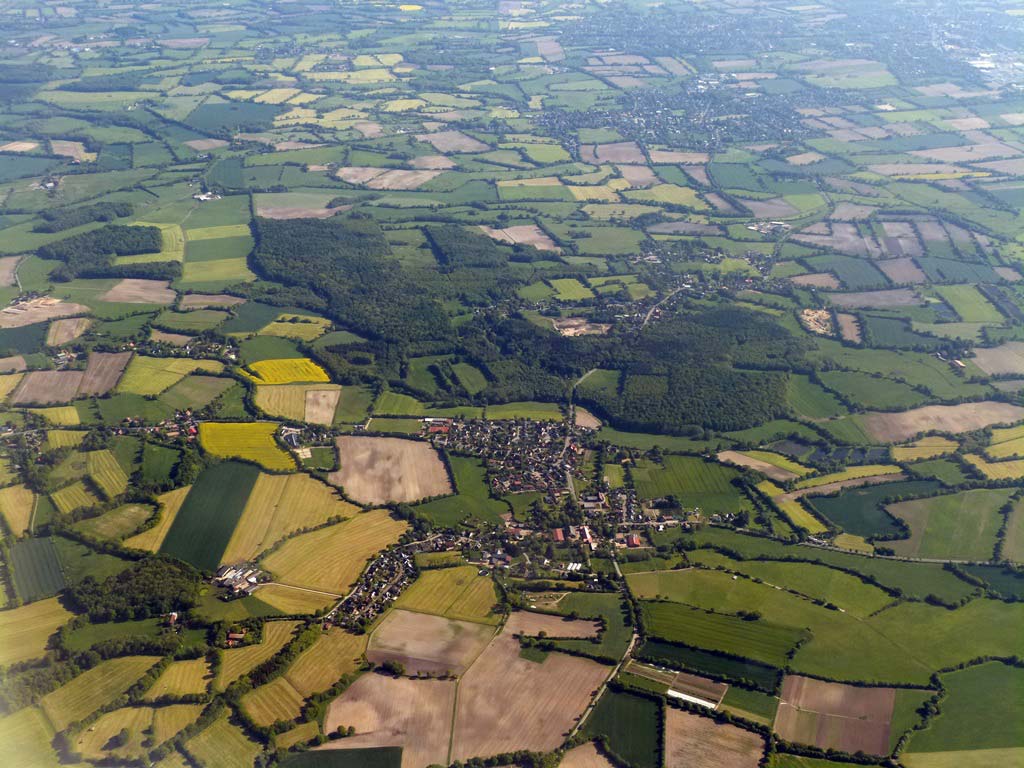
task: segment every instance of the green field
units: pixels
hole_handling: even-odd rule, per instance
[[[661,665],[685,670],[732,682],[739,682],[751,688],[770,693],[777,690],[781,678],[781,670],[744,659],[726,656],[719,653],[711,653],[694,648],[652,639],[647,639],[636,651],[637,657]]]
[[[583,733],[591,737],[604,737],[606,747],[620,759],[637,768],[658,768],[660,764],[659,743],[660,706],[654,701],[627,693],[609,691],[604,694],[584,724]]]
[[[401,596],[395,604],[399,608],[442,616],[446,618],[490,624],[497,624],[500,617],[493,612],[496,601],[493,583],[489,577],[478,575],[476,567],[467,565],[457,567],[426,571]]]
[[[177,557],[205,570],[215,570],[241,516],[250,493],[259,475],[259,469],[253,465],[234,462],[222,462],[204,471],[196,481],[177,514],[160,548],[160,552]]]
[[[454,476],[456,495],[435,500],[418,505],[416,509],[425,516],[435,525],[442,527],[453,527],[468,516],[485,522],[498,523],[501,519],[501,515],[508,512],[508,506],[503,502],[490,497],[486,471],[479,459],[466,457],[450,456],[448,461]]]
[[[978,490],[899,503],[888,507],[888,511],[906,522],[911,532],[909,540],[892,542],[891,546],[898,554],[917,557],[974,560],[988,560],[993,558],[996,544],[996,536],[1003,521],[998,513],[1013,491],[1009,489]]]
[[[10,558],[14,574],[14,590],[21,601],[30,602],[54,595],[66,586],[63,570],[52,537],[22,539],[11,545]]]
[[[806,501],[822,516],[848,533],[864,537],[876,535],[898,535],[901,530],[884,508],[882,501],[899,497],[905,498],[929,494],[940,489],[936,483],[925,481],[893,482],[847,489],[835,496],[808,497]]]
[[[634,484],[639,495],[646,499],[674,496],[683,508],[700,508],[704,514],[723,513],[735,513],[748,508],[750,503],[731,481],[741,475],[733,468],[705,461],[700,458],[687,456],[665,455],[661,465],[650,459],[641,459],[632,470]]]

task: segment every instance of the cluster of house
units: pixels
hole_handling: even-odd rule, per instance
[[[349,629],[356,629],[366,626],[387,609],[415,579],[416,572],[411,553],[401,547],[384,551],[366,568],[354,589],[349,594],[325,619],[325,624],[336,623]]]
[[[250,562],[236,565],[226,565],[219,568],[213,580],[214,584],[227,590],[223,599],[227,600],[249,596],[259,588],[264,572]]]
[[[424,419],[423,434],[436,445],[454,453],[482,457],[485,461],[492,491],[499,496],[513,493],[540,492],[551,502],[568,492],[568,477],[575,472],[583,453],[577,429],[561,421],[507,420],[496,421],[473,419]]]

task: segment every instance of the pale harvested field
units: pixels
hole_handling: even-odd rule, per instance
[[[378,167],[348,166],[348,167],[339,168],[334,175],[341,180],[354,185],[363,185],[384,173],[386,169]]]
[[[16,269],[23,256],[8,256],[6,257],[0,257],[0,287],[10,287],[16,285]]]
[[[358,669],[367,644],[368,636],[352,634],[338,627],[332,627],[319,638],[309,649],[302,653],[286,671],[285,676],[294,688],[305,697],[328,689],[344,675],[352,673]]]
[[[359,514],[347,521],[292,538],[262,561],[263,566],[278,576],[277,580],[286,584],[321,590],[342,595],[356,580],[370,558],[389,545],[395,543],[408,526],[407,522],[393,519],[385,509]]]
[[[761,460],[736,451],[729,450],[718,453],[717,458],[720,462],[727,463],[756,470],[772,479],[784,482],[799,477],[796,473],[781,468]]]
[[[588,742],[565,752],[558,768],[615,768],[615,764],[598,750],[595,742]]]
[[[445,467],[435,449],[425,442],[394,438],[355,436],[340,436],[336,440],[341,468],[328,476],[330,482],[343,487],[347,496],[360,503],[375,504],[390,502],[411,502],[428,497],[451,494],[453,490]]]
[[[355,506],[341,499],[333,488],[306,474],[300,473],[286,475],[261,473],[257,479],[241,517],[224,552],[221,562],[225,564],[240,562],[251,559],[294,531],[320,525],[335,517],[352,517],[358,510]]]
[[[869,218],[876,209],[873,207],[844,201],[837,204],[834,211],[829,218],[835,221],[846,221],[863,220]]]
[[[160,342],[169,344],[176,347],[183,347],[193,340],[194,337],[183,334],[173,333],[158,330],[153,328],[150,333],[150,341],[161,343]]]
[[[664,755],[664,768],[758,768],[765,749],[765,742],[761,736],[732,725],[720,725],[711,719],[669,707],[665,709]]]
[[[847,313],[837,313],[836,316],[838,323],[840,334],[843,340],[859,344],[862,340],[862,334],[858,319],[855,315]]]
[[[949,406],[941,405],[926,406],[898,413],[869,412],[860,417],[863,427],[874,439],[884,442],[904,442],[924,431],[937,431],[958,434],[998,424],[1010,424],[1024,419],[1024,407],[993,401],[981,401]]]
[[[230,307],[245,303],[246,299],[239,297],[223,294],[187,294],[181,297],[180,308],[184,310],[191,309],[197,309],[215,307]]]
[[[87,366],[78,389],[78,396],[84,396],[103,395],[112,390],[119,380],[124,370],[132,356],[131,352],[106,353],[100,352],[92,352],[89,356]]]
[[[212,679],[208,663],[205,658],[200,658],[172,662],[161,675],[143,698],[147,700],[153,700],[165,695],[172,695],[179,696],[205,693]]]
[[[675,164],[677,163],[698,165],[708,163],[711,157],[706,153],[700,152],[691,152],[668,150],[650,150],[650,154],[651,162],[655,164]]]
[[[17,608],[0,611],[0,665],[4,666],[40,657],[44,654],[49,639],[60,626],[72,618],[73,614],[66,610],[55,597],[34,602]]]
[[[438,674],[447,672],[462,675],[483,650],[494,635],[493,628],[482,624],[446,619],[441,617],[401,610],[392,610],[372,634],[366,653],[367,659],[378,664],[391,660],[403,663],[407,674],[425,673]]]
[[[876,266],[895,284],[920,284],[927,281],[927,276],[917,265],[913,258],[906,257],[875,262]]]
[[[378,190],[413,190],[418,188],[443,172],[439,170],[411,170],[396,169],[386,171],[370,181],[366,183],[367,188]]]
[[[488,647],[463,677],[460,683],[452,750],[452,759],[461,760],[476,756],[488,756],[522,749],[545,752],[555,749],[564,739],[610,672],[610,668],[587,659],[552,652],[541,664],[521,658],[519,642],[508,632],[502,632]]]
[[[403,746],[401,768],[423,768],[430,765],[447,765],[452,713],[455,701],[455,681],[398,679],[373,673],[362,676],[337,699],[331,703],[324,720],[324,729],[328,734],[340,725],[355,727],[356,732],[354,736],[328,743],[323,749],[342,749],[393,746]]]
[[[16,328],[59,318],[88,313],[90,308],[80,304],[65,302],[53,298],[45,297],[6,307],[0,311],[0,328]]]
[[[318,389],[306,391],[305,396],[305,422],[327,426],[333,423],[335,411],[341,394],[341,389]]]
[[[911,289],[892,289],[886,290],[846,293],[832,293],[827,295],[833,305],[843,308],[887,308],[892,307],[915,306],[921,304],[921,300],[915,291]]]
[[[543,633],[550,638],[584,638],[597,637],[599,630],[598,622],[587,620],[572,620],[557,616],[527,611],[514,611],[509,615],[503,631],[507,634],[535,637]]]
[[[329,384],[280,384],[257,386],[254,398],[255,405],[269,415],[295,421],[303,421],[326,425],[333,423],[334,411],[341,392],[340,386]],[[316,417],[316,421],[310,420],[310,416]]]
[[[33,371],[25,375],[21,382],[12,394],[10,401],[13,405],[44,404],[59,404],[71,402],[77,395],[84,375],[82,371]]]
[[[447,170],[455,167],[456,163],[443,155],[426,155],[415,158],[410,161],[410,165],[414,168],[418,169],[439,170]]]
[[[35,495],[30,489],[23,485],[13,485],[0,489],[0,512],[8,528],[15,537],[20,537],[28,530],[35,504]]]
[[[46,344],[50,346],[60,346],[74,340],[80,336],[88,329],[92,322],[91,318],[83,317],[60,319],[53,321],[49,327],[47,333]]]
[[[39,145],[39,143],[34,141],[12,141],[0,146],[0,152],[28,152],[36,149]]]
[[[300,623],[295,621],[269,621],[264,624],[262,642],[257,644],[228,649],[223,652],[222,665],[215,682],[215,690],[222,690],[235,680],[247,673],[273,656],[291,640],[294,629]]]
[[[642,188],[651,186],[660,183],[659,177],[648,167],[641,165],[620,165],[615,167],[622,177],[629,183],[632,188]]]
[[[125,278],[100,297],[100,300],[109,302],[169,305],[175,301],[176,294],[169,286],[169,282],[157,280]]]
[[[897,692],[892,688],[855,686],[828,682],[788,674],[783,683],[774,729],[781,737],[791,741],[854,753],[860,751],[874,755],[885,755],[889,753],[890,725]]]
[[[575,422],[577,426],[588,429],[599,429],[602,425],[602,421],[588,410],[578,406],[574,406],[574,410]]]
[[[415,138],[420,141],[431,144],[437,151],[443,154],[458,153],[471,153],[484,152],[490,149],[488,145],[457,130],[448,130],[425,134],[418,134]]]
[[[11,373],[24,371],[27,367],[27,363],[25,359],[22,355],[16,355],[7,357],[0,358],[0,373]],[[7,385],[2,389],[6,389],[2,396],[6,396],[13,389],[13,385]],[[16,381],[20,381],[20,376]]]
[[[740,203],[751,211],[754,216],[758,218],[767,218],[771,219],[791,217],[799,214],[799,210],[780,197],[763,200],[759,200],[736,198]],[[799,236],[794,236],[794,239],[799,239]]]
[[[329,608],[338,602],[340,596],[323,592],[277,584],[268,584],[260,587],[255,596],[265,603],[275,608],[285,615],[295,615],[312,614],[319,610]]]
[[[975,348],[973,362],[982,370],[989,375],[1006,374],[1024,374],[1024,342],[1018,341],[1011,341],[994,348]]]
[[[508,227],[501,229],[481,225],[480,229],[493,239],[511,244],[519,243],[532,246],[538,249],[557,252],[561,250],[541,228],[535,225],[520,225]]]
[[[66,140],[51,140],[51,152],[59,156],[70,157],[81,162],[92,159],[96,157],[95,153],[88,152],[82,142]]]
[[[124,541],[123,546],[154,552],[159,550],[167,533],[170,529],[179,510],[191,489],[191,485],[173,490],[157,497],[160,507],[160,517],[155,526]]]
[[[197,151],[206,151],[223,147],[228,146],[229,142],[219,139],[197,139],[184,142],[185,145]]]
[[[600,163],[633,164],[645,165],[647,161],[642,149],[634,142],[628,141],[596,145],[593,149],[594,155]]]
[[[258,725],[266,727],[277,721],[292,721],[300,715],[304,699],[284,677],[277,677],[271,681],[254,689],[241,698],[241,707],[253,720]]]
[[[831,273],[810,273],[793,277],[789,280],[798,285],[822,288],[837,289],[840,287],[840,281]]]
[[[149,656],[127,656],[107,660],[84,672],[59,688],[43,696],[39,704],[57,731],[62,730],[72,723],[76,722],[114,700],[130,688],[152,667],[159,661],[159,657]]]
[[[336,208],[316,208],[269,206],[258,206],[256,215],[266,218],[278,220],[287,220],[299,218],[328,218],[347,209],[352,206],[340,206]]]

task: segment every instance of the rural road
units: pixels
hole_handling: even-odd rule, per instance
[[[633,649],[640,636],[634,631],[629,644],[624,654],[600,687],[588,706],[584,711],[567,737],[571,739],[579,730],[599,701],[607,689],[607,683],[617,675],[622,667],[630,657]]]

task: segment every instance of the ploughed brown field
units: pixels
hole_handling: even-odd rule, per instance
[[[342,487],[348,497],[360,503],[379,504],[390,502],[412,502],[423,498],[451,494],[452,489],[447,471],[435,449],[425,442],[394,438],[358,436],[341,436],[336,439],[341,468],[327,476],[331,483]]]
[[[755,733],[727,724],[718,724],[712,719],[668,707],[665,712],[664,742],[665,748],[664,768],[757,768],[765,749],[764,739]]]
[[[396,678],[374,673],[363,675],[337,699],[331,703],[324,720],[324,732],[331,733],[339,726],[353,726],[356,732],[354,736],[330,742],[322,748],[346,749],[391,746],[403,746],[402,768],[424,768],[429,765],[447,765],[452,712],[455,701],[456,685],[454,681]]]
[[[401,663],[408,674],[424,673],[439,674],[445,673],[462,674],[480,654],[494,635],[493,627],[477,623],[452,620],[432,615],[394,609],[372,634],[366,655],[367,659],[378,665],[390,660]]]
[[[911,439],[919,433],[932,430],[957,434],[999,424],[1011,424],[1024,418],[1024,407],[996,401],[966,402],[958,405],[931,405],[895,413],[868,412],[861,417],[865,429],[874,439],[885,442],[900,442]]]
[[[506,622],[504,630],[505,634],[533,637],[539,636],[543,632],[548,638],[582,638],[597,637],[599,630],[598,622],[587,620],[578,620],[568,619],[558,616],[526,611],[513,611]]]
[[[884,755],[890,752],[890,726],[896,695],[894,688],[852,686],[793,675],[789,675],[784,679],[774,729],[783,739],[853,753],[860,751],[874,755]]]
[[[132,303],[169,305],[173,303],[177,295],[169,286],[168,281],[126,278],[120,281],[99,298],[103,301],[115,303]]]

